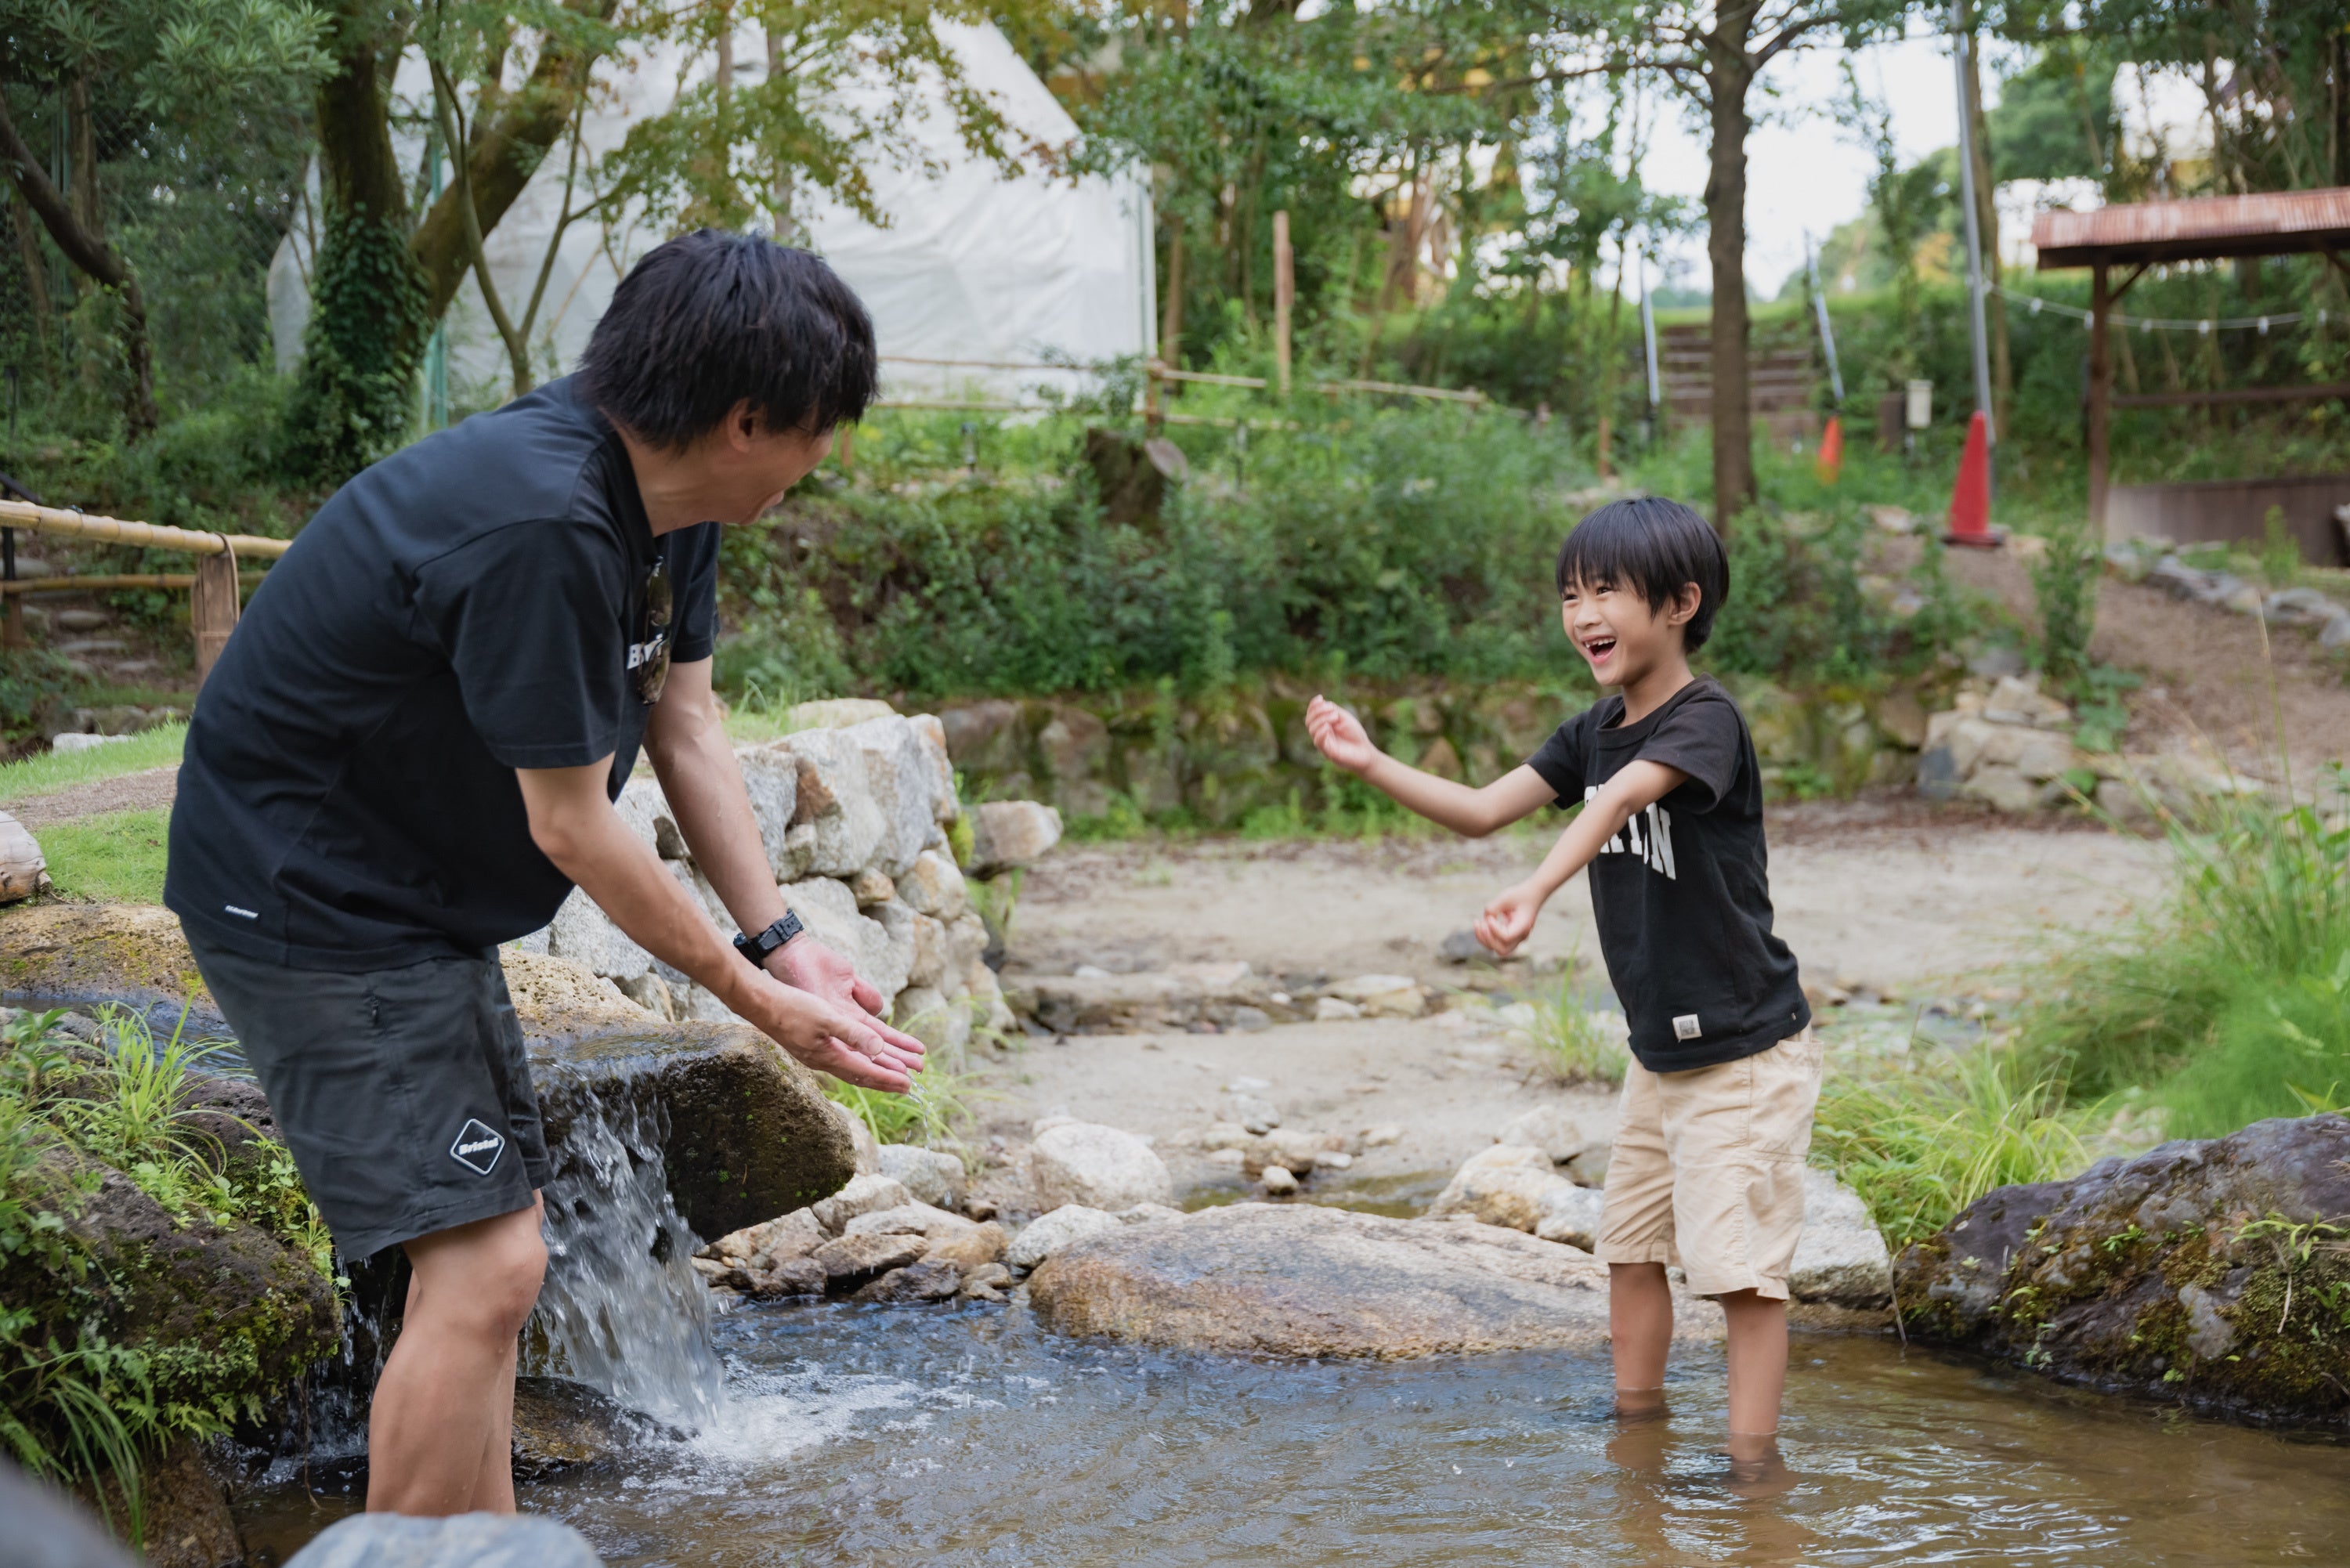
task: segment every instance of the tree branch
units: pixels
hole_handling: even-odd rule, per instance
[[[51,182],[16,129],[5,103],[5,95],[0,95],[0,154],[8,160],[16,184],[29,207],[39,216],[52,239],[73,265],[103,286],[120,288],[132,282],[128,267],[116,252],[76,217],[67,196]]]
[[[532,389],[526,342],[508,317],[489,273],[481,227],[471,194],[468,160],[460,155],[452,158],[453,185],[463,226],[464,237],[481,293],[494,322],[507,348],[513,370],[515,396]],[[444,143],[453,148],[463,148],[463,124],[456,112],[454,89],[439,60],[428,60],[433,82],[436,121]]]

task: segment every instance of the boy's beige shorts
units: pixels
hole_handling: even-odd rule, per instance
[[[1786,1299],[1788,1275],[1804,1222],[1803,1174],[1821,1081],[1822,1047],[1808,1029],[1755,1055],[1693,1071],[1657,1074],[1632,1063],[1622,1091],[1617,1136],[1607,1173],[1596,1257],[1608,1263],[1660,1262],[1683,1266],[1692,1293],[1710,1297],[1750,1288],[1768,1298]]]

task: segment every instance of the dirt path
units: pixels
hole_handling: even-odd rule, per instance
[[[1404,1129],[1401,1142],[1367,1150],[1341,1185],[1365,1200],[1424,1199],[1511,1117],[1550,1098],[1604,1104],[1604,1096],[1549,1086],[1508,1030],[1469,1011],[1411,1021],[1375,1020],[1279,1026],[1254,1033],[1091,1035],[1037,1041],[983,1072],[983,1130],[1016,1141],[1035,1117],[1062,1111],[1158,1137],[1180,1183],[1197,1189],[1238,1183],[1174,1145],[1179,1134],[1218,1119],[1232,1085],[1281,1106],[1294,1125],[1351,1134],[1387,1123]],[[1264,974],[1404,972],[1441,987],[1459,985],[1465,972],[1440,961],[1439,944],[1542,853],[1538,837],[1490,841],[1066,846],[1029,872],[1012,929],[1010,972],[1068,973],[1082,962],[1120,971],[1240,958]],[[1780,924],[1812,983],[1863,988],[1913,1004],[1979,993],[1996,982],[1998,967],[2044,943],[2048,932],[2106,924],[2161,886],[2158,848],[2103,831],[2032,829],[1898,802],[1797,805],[1773,815],[1773,880]],[[1586,888],[1580,879],[1565,892],[1531,944],[1536,959],[1596,958]]]
[[[2337,661],[2320,651],[2308,633],[2286,627],[2270,628],[2270,657],[2263,657],[2261,626],[2253,618],[2178,599],[2159,588],[2107,578],[2100,584],[2092,656],[2102,662],[2145,674],[2148,684],[2130,698],[2133,721],[2124,743],[2131,750],[2166,751],[2194,744],[2199,736],[2221,746],[2237,764],[2265,774],[2262,763],[2273,755],[2279,708],[2296,771],[2350,758],[2350,694]],[[1996,594],[2030,625],[2036,619],[2026,563],[2006,552],[1950,552],[1953,576]],[[2273,672],[2276,705],[2269,693]]]
[[[120,811],[167,808],[176,796],[176,766],[167,766],[92,781],[51,794],[32,796],[0,805],[8,813],[31,830],[60,821]]]

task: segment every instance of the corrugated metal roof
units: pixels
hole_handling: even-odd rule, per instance
[[[2331,188],[2117,205],[2085,212],[2054,211],[2040,213],[2033,222],[2033,239],[2040,267],[2075,266],[2096,262],[2160,262],[2350,248],[2350,188]]]

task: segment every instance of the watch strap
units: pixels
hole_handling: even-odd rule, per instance
[[[764,967],[765,960],[804,932],[805,928],[795,912],[787,911],[785,915],[755,935],[738,935],[733,940],[733,947],[754,967]]]

